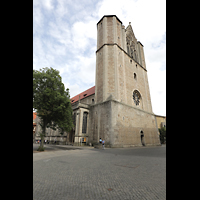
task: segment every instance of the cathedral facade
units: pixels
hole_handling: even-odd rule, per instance
[[[73,113],[74,128],[70,133],[66,133],[64,140],[68,143],[73,143],[74,145],[87,144],[94,144],[99,142],[99,138],[104,139],[107,147],[126,147],[147,145],[160,145],[159,133],[155,115],[152,111],[151,101],[144,52],[142,43],[137,41],[130,22],[126,29],[125,27],[116,15],[104,15],[97,24],[97,39],[96,62],[96,69],[95,86],[71,98]]]
[[[126,29],[116,15],[106,15],[101,18],[97,25],[97,39],[96,62],[96,73],[95,86],[76,96],[71,99],[74,115],[75,129],[73,135],[75,145],[81,142],[94,143],[99,142],[99,138],[105,139],[107,146],[114,147],[123,147],[147,145],[160,145],[158,128],[157,127],[156,118],[152,111],[151,101],[146,67],[143,46],[141,42],[137,41],[130,22]]]

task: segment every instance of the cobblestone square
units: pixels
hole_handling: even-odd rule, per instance
[[[129,200],[135,199],[142,200],[144,199],[151,200],[159,199],[162,200],[166,199],[166,146],[149,147],[117,148],[95,149],[91,147],[77,147],[65,145],[46,145],[46,152],[33,153],[33,200],[59,200],[63,199],[70,200]],[[39,146],[35,144],[33,146],[35,149]]]

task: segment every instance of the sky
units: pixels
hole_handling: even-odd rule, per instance
[[[131,23],[136,38],[143,44],[148,78],[153,112],[158,115],[162,115],[166,116],[166,0],[33,0],[33,69],[38,70],[45,67],[51,67],[59,71],[66,89],[67,87],[70,91],[70,98],[82,92],[95,85],[96,52],[97,48],[97,22],[105,15],[116,15],[126,27]]]

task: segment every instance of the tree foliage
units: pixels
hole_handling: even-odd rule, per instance
[[[46,128],[49,127],[55,131],[57,127],[62,135],[65,131],[68,132],[72,129],[73,125],[72,118],[72,109],[70,101],[69,89],[67,87],[66,91],[63,82],[62,84],[62,79],[60,75],[59,76],[59,71],[52,68],[43,68],[38,71],[33,69],[33,108],[37,110],[37,114],[41,120],[40,125],[42,129],[41,138],[41,146],[43,146],[43,142]]]
[[[161,144],[164,144],[166,141],[166,127],[162,127],[161,130],[159,127],[160,137]]]

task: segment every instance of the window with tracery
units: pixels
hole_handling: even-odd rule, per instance
[[[137,50],[136,45],[134,41],[136,40],[132,37],[134,36],[130,36],[130,35],[126,37],[127,49],[127,51],[128,55],[136,61],[138,62],[138,54],[136,48]]]
[[[87,129],[87,118],[88,114],[89,113],[85,112],[83,114],[83,120],[82,129],[82,133],[86,133]]]
[[[136,105],[137,107],[140,103],[141,99],[141,95],[140,94],[136,89],[133,93],[133,98],[134,102]]]
[[[73,123],[75,127],[76,125],[76,117],[77,113],[75,111],[73,117]]]

